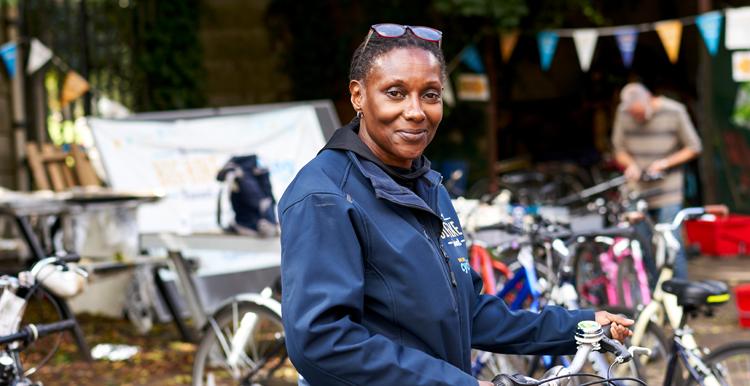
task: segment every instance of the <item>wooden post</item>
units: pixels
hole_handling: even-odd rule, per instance
[[[498,158],[497,133],[497,102],[498,98],[497,91],[497,68],[495,62],[495,55],[498,45],[496,41],[496,34],[490,33],[485,36],[484,42],[485,44],[485,54],[487,71],[490,94],[490,99],[487,105],[487,120],[488,164],[489,182],[488,191],[494,194],[498,189],[497,170],[496,170]]]
[[[7,36],[8,40],[18,43],[16,50],[16,71],[11,83],[12,113],[12,125],[14,146],[16,177],[16,188],[20,190],[29,190],[29,186],[28,169],[24,163],[25,155],[25,147],[27,136],[27,131],[25,97],[24,87],[25,69],[25,54],[23,47],[19,25],[22,21],[21,19],[22,15],[19,11],[19,3],[13,4],[8,3],[5,8],[5,15],[8,27],[7,32]]]
[[[715,147],[718,143],[717,132],[713,117],[714,111],[713,106],[713,98],[712,59],[706,49],[699,49],[698,86],[697,117],[697,126],[703,140],[703,151],[699,159],[700,176],[703,194],[703,201],[708,204],[717,203],[718,197],[716,189],[717,185],[716,173],[714,165]],[[698,10],[701,14],[712,10],[712,0],[698,0]]]

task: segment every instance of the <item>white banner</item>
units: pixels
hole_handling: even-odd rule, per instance
[[[32,74],[38,70],[43,66],[50,60],[52,59],[53,55],[52,51],[37,39],[33,37],[31,40],[27,66],[26,70],[28,74]]]
[[[750,48],[750,7],[741,7],[743,8],[727,9],[726,13],[725,47],[730,50],[742,49],[746,49]]]
[[[139,212],[139,226],[141,232],[169,231],[183,233],[217,231],[216,216],[216,203],[220,186],[216,179],[217,172],[231,156],[257,154],[261,166],[269,167],[274,196],[278,200],[295,175],[326,144],[313,106],[303,106],[264,113],[214,117],[201,119],[170,121],[135,121],[90,119],[89,123],[111,185],[115,189],[128,191],[161,190],[167,197],[156,204],[143,206]]]
[[[594,29],[579,29],[573,31],[573,37],[581,68],[585,73],[589,70],[598,38],[598,32]]]

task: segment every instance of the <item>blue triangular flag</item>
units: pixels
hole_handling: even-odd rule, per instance
[[[485,73],[484,69],[480,55],[477,49],[474,45],[470,45],[463,50],[462,59],[463,63],[472,71],[476,73]]]
[[[638,30],[634,27],[623,27],[615,31],[616,40],[622,57],[623,62],[626,68],[630,68],[631,67],[638,37]]]
[[[715,56],[718,50],[721,32],[721,28],[723,19],[723,14],[719,11],[714,11],[712,12],[705,13],[696,17],[696,22],[707,48],[711,56]]]
[[[5,65],[10,78],[13,78],[15,75],[16,66],[16,62],[17,44],[14,42],[10,42],[0,46],[0,55]]]
[[[551,31],[542,31],[537,34],[538,46],[539,51],[542,70],[546,71],[550,68],[552,60],[556,51],[556,47],[559,39],[558,33]]]

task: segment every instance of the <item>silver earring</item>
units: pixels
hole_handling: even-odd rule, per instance
[[[357,115],[356,113],[357,118],[362,118],[363,114],[362,111],[357,111]]]

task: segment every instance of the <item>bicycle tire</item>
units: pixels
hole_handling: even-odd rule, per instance
[[[669,355],[671,350],[671,341],[664,332],[663,328],[649,320],[643,337],[637,342],[631,339],[628,345],[634,345],[648,348],[652,350],[651,355],[647,356],[641,356],[634,358],[633,362],[635,363],[637,371],[637,378],[646,380],[648,384],[658,384],[662,377],[667,364]]]
[[[20,324],[23,325],[33,324],[38,325],[58,322],[64,319],[61,307],[55,297],[50,294],[43,286],[39,286],[28,300]],[[54,356],[62,342],[64,330],[38,339],[27,346],[19,354],[20,358],[20,362],[24,364],[24,372],[27,377],[35,373],[47,363]]]
[[[727,344],[720,346],[714,350],[704,358],[704,363],[708,365],[714,374],[719,380],[723,386],[750,385],[750,341],[742,341]],[[697,381],[690,377],[686,385],[698,385]]]
[[[609,248],[609,245],[593,241],[580,244],[574,257],[572,266],[574,270],[575,286],[579,296],[579,301],[582,307],[601,307],[610,305],[607,297],[605,284],[591,284],[600,281],[604,281],[608,280],[602,269],[599,259],[599,254]],[[600,246],[605,249],[601,252],[597,246]],[[591,285],[590,289],[586,286]]]
[[[194,360],[192,386],[203,386],[236,385],[249,378],[247,384],[269,386],[290,386],[297,385],[298,375],[287,355],[283,340],[284,332],[280,316],[269,308],[249,301],[237,300],[216,312],[212,317],[199,343]],[[227,351],[221,347],[223,342],[231,342],[240,324],[246,322],[244,318],[249,315],[255,315],[251,322],[253,326],[248,340],[244,344],[236,366],[229,365]],[[220,339],[217,333],[217,327],[222,334]],[[257,366],[257,371],[252,370]]]
[[[644,304],[644,297],[642,293],[640,283],[637,272],[635,268],[635,263],[632,257],[627,257],[618,264],[617,286],[618,298],[619,303],[629,308],[634,307],[639,304]]]

